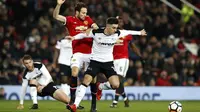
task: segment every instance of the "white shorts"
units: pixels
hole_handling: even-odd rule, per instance
[[[119,75],[123,77],[126,77],[126,75],[129,65],[129,59],[124,58],[122,59],[118,59],[114,60],[114,64],[115,70],[117,73]]]
[[[90,61],[91,54],[76,53],[72,55],[71,62],[71,68],[74,67],[79,67],[77,68],[82,69],[84,66],[84,70],[86,70],[89,65]]]

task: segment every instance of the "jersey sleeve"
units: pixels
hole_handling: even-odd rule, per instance
[[[61,40],[57,41],[57,43],[55,47],[55,48],[60,49],[61,47]]]
[[[141,35],[141,32],[140,31],[126,30],[120,30],[120,37],[123,37],[129,35]]]
[[[26,92],[28,84],[28,80],[26,79],[22,79],[23,83],[22,81],[22,85],[20,97],[20,104],[23,104],[24,103],[24,99]]]
[[[40,69],[40,70],[45,77],[46,81],[45,79],[46,84],[47,84],[52,81],[52,78],[49,72],[43,63],[42,66]]]

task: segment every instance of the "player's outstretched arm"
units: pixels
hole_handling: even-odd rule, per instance
[[[121,33],[119,37],[122,37],[128,35],[137,35],[146,36],[147,34],[145,30],[144,29],[140,31],[128,30],[120,30],[120,34]]]
[[[145,30],[144,29],[139,32],[141,32],[141,36],[147,36],[147,34]]]
[[[57,4],[53,12],[53,17],[57,20],[63,22],[61,23],[66,23],[66,18],[64,16],[60,15],[59,14],[61,5],[66,1],[64,0],[57,0]]]

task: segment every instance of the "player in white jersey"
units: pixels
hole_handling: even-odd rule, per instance
[[[91,60],[84,77],[83,82],[80,86],[77,93],[75,101],[73,105],[68,105],[67,108],[72,112],[76,112],[76,109],[79,104],[84,96],[86,91],[87,86],[88,86],[94,77],[99,73],[104,73],[108,80],[110,84],[108,85],[103,85],[100,87],[97,88],[100,89],[115,89],[119,87],[119,78],[117,74],[114,69],[113,60],[113,48],[115,43],[118,42],[120,42],[120,40],[118,41],[119,37],[123,37],[130,34],[133,35],[146,35],[146,33],[144,30],[140,31],[122,30],[117,30],[118,26],[118,19],[112,17],[107,19],[105,29],[92,30],[87,32],[87,34],[85,33],[81,33],[73,37],[71,36],[67,36],[67,38],[72,39],[80,39],[90,37],[94,38],[93,39],[93,43],[91,56]]]
[[[60,80],[61,84],[61,87],[68,97],[70,94],[70,88],[69,83],[70,85],[71,70],[70,63],[71,65],[70,61],[72,56],[72,42],[70,40],[63,38],[59,40],[58,40],[56,45],[55,47],[56,49],[54,53],[53,66],[55,68],[56,68],[58,64],[59,69],[60,73],[59,71],[59,76],[58,76]]]
[[[23,80],[21,93],[20,98],[20,105],[16,108],[18,109],[22,109],[24,108],[23,104],[24,102],[24,98],[26,91],[28,85],[35,87],[35,90],[34,95],[30,95],[33,97],[36,97],[36,101],[37,99],[37,95],[40,96],[44,97],[45,96],[50,96],[57,100],[62,102],[66,104],[68,104],[70,100],[66,94],[64,93],[62,89],[58,89],[54,83],[50,74],[44,64],[37,62],[33,62],[32,57],[29,55],[24,55],[24,56],[22,59],[24,65],[26,69],[25,70],[24,75],[22,80]]]

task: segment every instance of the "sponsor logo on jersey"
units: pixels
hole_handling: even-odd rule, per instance
[[[112,46],[116,43],[108,43],[100,42],[97,44],[108,46]]]
[[[75,29],[80,31],[84,31],[88,29],[88,27],[86,26],[77,26]]]

